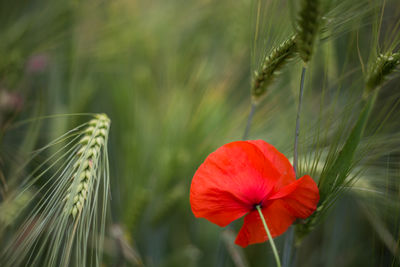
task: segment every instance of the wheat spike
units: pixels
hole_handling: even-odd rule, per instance
[[[267,87],[272,83],[278,72],[294,55],[296,51],[295,36],[291,37],[282,43],[277,47],[266,57],[262,66],[261,71],[256,72],[253,80],[252,93],[253,101],[257,103],[264,94],[265,96]]]
[[[68,203],[68,199],[72,198],[73,204],[71,210],[66,205],[66,211],[71,213],[71,215],[75,218],[77,214],[81,211],[93,185],[92,179],[96,179],[95,170],[98,165],[101,148],[106,142],[109,130],[110,122],[109,118],[105,114],[100,114],[90,121],[88,127],[84,130],[84,134],[78,143],[81,147],[76,154],[77,159],[73,167],[74,169],[74,173],[72,177],[73,181],[67,190],[67,194],[64,200]],[[75,183],[78,186],[74,187]],[[78,181],[74,182],[76,178]]]
[[[94,115],[92,120],[69,131],[39,150],[38,156],[46,152],[56,144],[62,143],[62,147],[45,159],[28,177],[21,188],[25,192],[31,191],[37,185],[43,185],[36,190],[26,205],[31,205],[31,210],[25,214],[25,219],[18,220],[15,225],[18,230],[15,235],[11,237],[4,252],[0,253],[0,266],[10,267],[15,266],[100,266],[109,193],[109,172],[107,142],[110,126],[110,119],[104,114]]]
[[[301,0],[301,9],[299,14],[296,43],[300,56],[305,63],[309,62],[311,58],[313,51],[316,38],[319,30],[321,13],[320,8],[320,0]]]
[[[385,54],[380,54],[377,58],[375,62],[370,69],[366,79],[366,94],[368,94],[372,91],[380,87],[387,78],[396,68],[400,63],[400,52],[396,53],[389,52]]]

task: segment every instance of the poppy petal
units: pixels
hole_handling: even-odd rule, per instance
[[[262,202],[275,186],[277,179],[280,175],[278,171],[265,156],[263,152],[255,145],[246,141],[238,141],[224,145],[209,155],[205,161],[196,172],[192,181],[190,193],[190,200],[193,213],[197,217],[202,217],[221,226],[225,226],[234,220],[240,218],[252,209],[254,205]]]
[[[285,208],[285,202],[279,199],[271,202],[267,207],[262,209],[263,214],[270,232],[273,238],[282,234],[286,231],[296,218],[290,211]],[[251,244],[265,242],[268,238],[260,217],[258,211],[255,210],[248,214],[244,219],[244,223],[235,241],[236,244],[242,247],[245,247]]]
[[[294,170],[291,164],[287,158],[272,145],[262,140],[250,140],[246,141],[255,145],[262,151],[264,155],[270,162],[278,171],[280,175],[274,179],[280,178],[276,181],[275,188],[277,190],[295,181],[296,177]]]
[[[319,191],[317,185],[313,179],[310,176],[306,175],[299,179],[270,196],[268,200],[279,199],[283,200],[287,209],[296,217],[301,218],[306,218],[310,216],[316,209],[319,199]]]

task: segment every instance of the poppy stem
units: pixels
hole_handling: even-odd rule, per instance
[[[275,245],[274,241],[267,225],[263,214],[261,210],[261,209],[260,205],[257,205],[256,208],[259,214],[265,229],[270,242],[270,244],[272,248],[274,254],[277,267],[281,267],[281,264],[278,252]]]

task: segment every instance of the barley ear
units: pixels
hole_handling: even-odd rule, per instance
[[[393,73],[396,68],[400,63],[400,52],[395,53],[389,52],[390,53],[382,54],[378,55],[377,59],[371,67],[367,75],[366,80],[366,84],[364,96],[368,95],[369,93],[382,86],[384,82],[388,77],[389,75]]]
[[[277,47],[265,58],[264,62],[260,71],[255,73],[252,84],[252,89],[251,91],[253,102],[257,104],[260,100],[267,92],[267,88],[274,80],[274,79],[278,74],[280,69],[285,66],[288,61],[294,57],[296,51],[295,36],[291,37],[282,43]]]
[[[98,114],[88,122],[74,128],[38,150],[37,157],[47,154],[55,144],[63,143],[62,147],[48,156],[42,163],[31,172],[21,186],[22,192],[27,192],[33,188],[37,188],[27,204],[32,208],[21,214],[21,220],[16,221],[15,226],[17,230],[14,235],[9,238],[5,250],[0,253],[0,266],[8,267],[19,266],[58,266],[62,267],[73,266],[100,266],[109,197],[109,172],[107,143],[110,126],[110,119],[104,114]]]
[[[304,63],[308,63],[312,56],[313,51],[317,35],[319,30],[321,14],[321,7],[320,0],[301,0],[301,9],[299,13],[298,23],[297,28],[297,35],[296,42],[299,53]]]
[[[88,127],[84,130],[84,134],[79,141],[80,148],[76,155],[76,161],[73,167],[74,171],[72,177],[71,177],[73,181],[67,190],[67,194],[64,200],[66,201],[66,212],[70,213],[75,220],[78,213],[81,212],[84,207],[85,202],[90,195],[93,187],[93,179],[96,179],[95,171],[99,163],[101,148],[105,145],[109,130],[110,124],[109,118],[103,114],[99,114],[89,122]],[[68,204],[69,199],[72,199],[72,209]]]

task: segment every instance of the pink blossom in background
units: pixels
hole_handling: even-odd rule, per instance
[[[26,66],[26,71],[29,73],[40,73],[45,71],[49,64],[49,58],[48,54],[46,54],[42,53],[44,54],[40,54],[32,55],[28,60]]]

